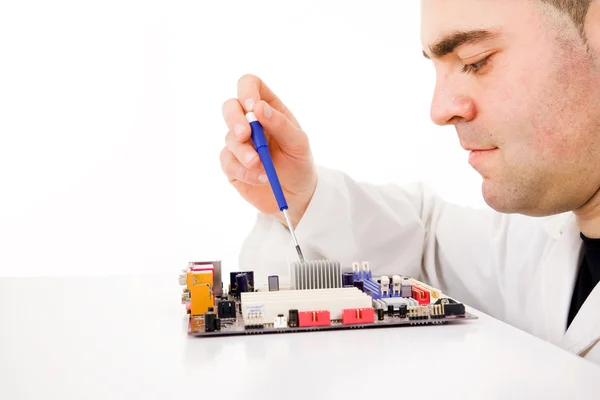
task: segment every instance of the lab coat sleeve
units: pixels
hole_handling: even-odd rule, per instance
[[[417,278],[480,310],[499,317],[503,315],[501,266],[506,248],[506,237],[511,221],[510,217],[485,209],[480,210],[457,206],[445,202],[423,183],[401,185],[376,185],[357,182],[344,173],[318,166],[318,183],[309,207],[296,229],[297,238],[306,259],[324,259],[339,260],[347,269],[353,261],[368,261],[375,276],[401,274]],[[256,223],[245,242],[239,259],[242,270],[255,270],[257,280],[266,281],[267,275],[279,275],[283,281],[289,278],[289,262],[298,260],[290,234],[286,227],[269,216],[258,215]]]

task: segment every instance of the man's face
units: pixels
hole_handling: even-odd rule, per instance
[[[600,22],[588,22],[591,52],[584,44],[568,18],[537,0],[422,0],[422,41],[424,53],[433,60],[436,71],[436,86],[431,107],[431,117],[436,124],[455,124],[462,148],[470,150],[489,150],[470,153],[469,163],[483,177],[483,197],[491,207],[502,212],[515,212],[538,216],[579,209],[597,192],[600,185],[600,37]],[[453,41],[439,43],[457,33],[464,32]],[[470,37],[469,41],[461,45],[462,39]],[[597,13],[596,1],[591,12]]]

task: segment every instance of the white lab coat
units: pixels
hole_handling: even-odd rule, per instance
[[[352,261],[369,261],[374,275],[404,274],[421,280],[441,290],[447,295],[600,365],[600,345],[595,346],[600,339],[600,285],[592,292],[567,331],[566,325],[582,244],[574,215],[569,213],[543,218],[534,218],[516,214],[502,214],[489,209],[474,209],[446,203],[423,184],[379,186],[358,182],[341,172],[318,166],[318,184],[310,205],[296,229],[296,234],[306,259],[329,259],[341,261],[348,268]],[[239,259],[241,270],[254,270],[256,282],[266,282],[267,275],[279,275],[282,280],[289,278],[288,263],[298,259],[286,227],[270,217],[259,214],[255,225],[244,243]]]

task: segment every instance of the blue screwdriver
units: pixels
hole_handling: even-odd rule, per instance
[[[247,112],[246,118],[250,125],[251,129],[251,138],[255,148],[258,153],[266,173],[279,208],[283,213],[287,222],[289,230],[292,236],[295,246],[297,252],[301,262],[305,261],[293,229],[292,224],[287,211],[288,207],[286,200],[269,151],[267,142],[262,125],[258,121],[254,113],[252,112]]]

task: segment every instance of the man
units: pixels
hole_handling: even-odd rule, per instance
[[[493,210],[474,210],[445,203],[424,185],[402,186],[379,186],[357,182],[341,172],[319,167],[313,163],[308,139],[293,115],[262,81],[250,75],[239,80],[238,98],[227,101],[222,108],[229,131],[221,157],[222,169],[240,194],[260,211],[258,221],[246,242],[240,258],[242,268],[252,268],[260,274],[285,273],[285,262],[297,257],[251,141],[245,111],[253,110],[269,135],[272,156],[289,203],[291,218],[306,259],[337,259],[346,265],[353,260],[369,260],[375,275],[399,273],[414,276],[491,315],[600,364],[600,287],[600,196],[600,0],[452,0],[422,0],[422,53],[433,62],[436,70],[436,84],[431,107],[431,118],[439,125],[454,124],[462,147],[471,150],[469,164],[481,174],[483,196]]]

